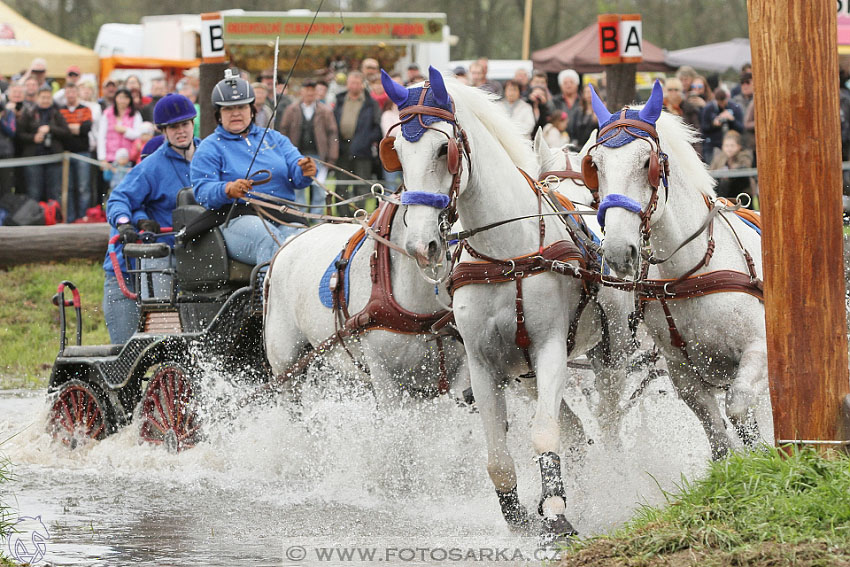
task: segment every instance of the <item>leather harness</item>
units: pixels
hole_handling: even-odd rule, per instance
[[[515,281],[516,289],[515,306],[516,322],[515,343],[522,351],[527,362],[531,366],[529,349],[531,342],[525,323],[522,282],[524,278],[551,271],[550,266],[554,263],[564,264],[575,261],[582,270],[586,267],[588,258],[572,240],[561,240],[547,246],[543,245],[545,234],[545,225],[543,217],[538,217],[540,249],[536,252],[508,259],[497,259],[478,252],[465,240],[461,246],[467,253],[478,261],[457,263],[450,276],[448,287],[451,294],[460,287],[471,284],[491,284]],[[578,322],[585,307],[595,295],[596,289],[585,285],[568,333],[567,342],[568,354],[574,348]],[[520,171],[538,198],[538,213],[542,212],[542,205],[544,190],[522,170]]]
[[[694,366],[687,349],[687,343],[677,328],[668,301],[693,298],[721,292],[736,292],[749,294],[764,302],[763,283],[756,273],[755,264],[731,224],[725,219],[737,242],[747,264],[748,274],[732,270],[718,270],[696,275],[697,271],[708,266],[715,250],[714,229],[714,219],[722,211],[704,196],[710,214],[701,228],[664,259],[660,259],[647,254],[641,268],[640,276],[634,281],[603,277],[601,273],[569,273],[577,277],[589,278],[604,285],[627,291],[634,291],[636,305],[632,320],[635,326],[643,317],[646,304],[651,301],[658,301],[664,312],[672,345],[680,349],[688,363]],[[644,245],[648,248],[651,229],[651,217],[657,207],[659,186],[663,183],[667,193],[668,161],[660,149],[659,136],[653,126],[640,120],[626,119],[624,110],[617,119],[601,130],[599,136],[613,130],[626,132],[628,128],[636,128],[648,134],[648,137],[634,136],[647,142],[653,147],[650,162],[650,183],[652,194],[649,203],[638,214],[642,222],[640,229]],[[708,233],[708,244],[704,256],[698,263],[677,279],[647,279],[650,264],[660,264],[667,260],[704,230]],[[589,148],[583,162],[583,174],[595,175],[589,152],[604,142],[604,138]],[[755,213],[734,211],[740,216],[758,225],[760,219]],[[722,203],[729,205],[730,201],[721,199]]]
[[[433,336],[438,349],[440,373],[437,391],[441,394],[448,392],[449,386],[442,337],[447,336],[458,336],[451,330],[439,333],[432,331],[432,326],[451,312],[443,310],[428,314],[415,313],[404,308],[394,299],[392,289],[390,248],[379,241],[375,241],[375,250],[370,256],[370,269],[372,285],[370,297],[364,308],[354,315],[350,315],[346,301],[344,279],[348,262],[357,246],[366,236],[365,228],[360,228],[348,241],[341,256],[336,265],[336,277],[331,280],[336,331],[332,339],[340,344],[354,361],[360,365],[345,344],[345,339],[373,330],[383,330],[401,334],[424,334]],[[380,238],[390,240],[392,223],[398,209],[398,204],[385,201],[370,217],[368,224]]]

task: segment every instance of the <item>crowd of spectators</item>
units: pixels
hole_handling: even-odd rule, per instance
[[[99,167],[81,160],[70,160],[67,223],[84,218],[92,206],[99,206],[141,156],[142,147],[156,132],[151,119],[155,103],[169,92],[180,92],[197,105],[199,82],[196,68],[174,86],[162,78],[153,78],[145,94],[140,78],[132,74],[121,80],[106,77],[98,100],[92,81],[82,81],[79,67],[70,66],[61,81],[50,81],[45,60],[36,58],[25,72],[0,83],[0,158],[46,156],[66,151],[99,161]],[[287,136],[303,154],[317,159],[319,183],[297,193],[297,199],[318,209],[325,204],[324,184],[330,173],[337,178],[337,192],[347,197],[368,193],[370,185],[360,180],[381,179],[391,188],[401,183],[401,173],[383,171],[377,156],[377,145],[398,120],[398,109],[382,90],[379,61],[368,57],[355,66],[338,57],[321,73],[284,87],[284,75],[269,68],[255,75],[242,71],[242,78],[253,82],[257,126],[266,127],[275,114],[274,128]],[[685,66],[665,81],[665,107],[702,134],[695,148],[711,169],[736,169],[756,166],[755,123],[752,70],[747,64],[732,88]],[[598,124],[591,105],[590,86],[576,71],[567,68],[557,75],[557,93],[550,92],[547,73],[520,69],[504,84],[489,78],[486,57],[452,70],[456,80],[482,89],[498,97],[507,115],[530,140],[540,128],[550,146],[582,148]],[[38,201],[60,198],[61,164],[56,162],[15,168],[0,168],[0,195],[14,191]],[[850,155],[850,92],[842,78],[842,135],[845,161]],[[391,78],[407,85],[425,80],[422,71],[415,62]],[[720,182],[719,193],[731,196],[747,189],[748,179]],[[595,85],[604,100],[604,78]],[[352,177],[335,170],[334,166],[352,172]]]

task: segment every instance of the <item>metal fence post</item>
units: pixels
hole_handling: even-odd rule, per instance
[[[68,221],[67,211],[68,207],[68,200],[69,180],[70,152],[65,151],[62,155],[62,171],[61,194],[61,200],[62,216],[63,222],[67,223]]]

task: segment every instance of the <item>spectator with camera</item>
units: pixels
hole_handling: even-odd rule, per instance
[[[702,131],[704,139],[703,160],[707,163],[711,163],[714,152],[722,147],[724,135],[731,129],[740,133],[744,133],[744,118],[743,111],[739,105],[730,100],[728,93],[723,87],[718,87],[714,92],[714,99],[705,105],[702,115]]]
[[[65,119],[54,102],[52,88],[43,85],[38,92],[35,106],[23,109],[18,124],[17,135],[22,144],[22,157],[44,156],[61,153],[64,149],[63,140],[70,136],[71,132]],[[61,165],[58,161],[54,163],[31,165],[25,168],[27,195],[35,201],[61,200]]]
[[[547,86],[547,78],[545,73],[540,71],[535,71],[529,83],[529,92],[526,101],[531,105],[536,122],[533,129],[532,138],[539,128],[544,128],[549,122],[550,115],[554,112],[554,105],[551,94]]]

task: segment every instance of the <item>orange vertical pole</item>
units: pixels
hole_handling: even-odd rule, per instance
[[[850,438],[842,423],[842,402],[850,391],[843,263],[841,152],[839,115],[836,5],[834,0],[749,0],[748,8],[754,79],[760,200],[763,220],[763,249],[768,362],[776,440],[836,441]]]

